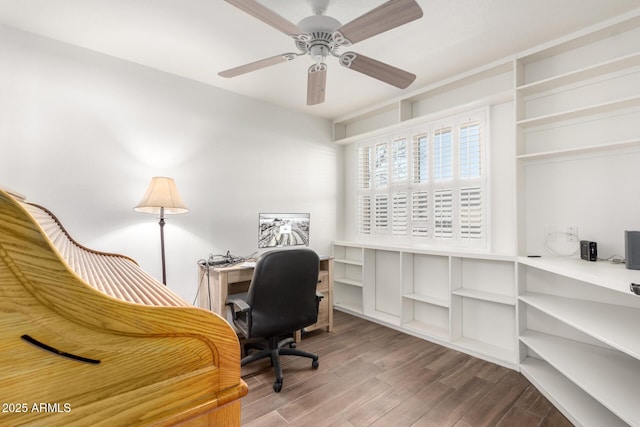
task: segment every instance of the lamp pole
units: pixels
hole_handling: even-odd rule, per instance
[[[162,282],[166,287],[166,272],[165,257],[164,234],[164,227],[165,223],[164,212],[164,207],[160,207],[160,218],[159,222],[160,230],[161,255],[162,269]]]

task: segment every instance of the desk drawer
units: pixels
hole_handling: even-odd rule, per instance
[[[244,269],[240,269],[236,270],[228,271],[227,276],[227,283],[234,283],[238,282],[251,281],[253,274],[253,268],[246,268]]]
[[[327,271],[320,271],[318,281],[317,287],[317,291],[321,292],[325,292],[329,290],[329,275]]]

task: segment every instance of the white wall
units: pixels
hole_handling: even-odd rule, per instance
[[[126,254],[137,260],[143,268],[160,280],[159,228],[155,217],[133,212],[153,175],[173,176],[191,213],[168,217],[165,233],[169,287],[192,302],[197,288],[197,261],[211,253],[250,254],[257,250],[258,212],[311,212],[311,247],[322,254],[330,254],[330,244],[336,235],[336,216],[341,204],[342,148],[332,144],[330,122],[276,107],[179,77],[44,38],[0,27],[0,183],[51,209],[78,242],[95,249]]]
[[[526,167],[527,241],[527,254],[549,255],[549,251],[545,246],[548,234],[553,231],[564,232],[567,226],[577,227],[579,239],[596,241],[598,246],[598,254],[602,259],[614,256],[625,257],[624,230],[640,230],[640,204],[636,195],[635,175],[640,161],[640,149],[634,147],[613,151],[609,153],[591,153],[567,159],[557,159],[532,163]],[[579,254],[579,243],[568,243],[566,235],[561,234],[549,237],[548,247],[561,254]]]

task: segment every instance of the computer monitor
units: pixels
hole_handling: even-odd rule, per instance
[[[259,213],[259,233],[258,248],[283,247],[304,245],[309,246],[309,237],[310,213]]]

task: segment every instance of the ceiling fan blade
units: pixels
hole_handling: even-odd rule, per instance
[[[292,36],[302,34],[302,31],[294,24],[281,16],[272,10],[264,6],[260,3],[254,0],[224,0],[228,3],[240,9],[276,29],[288,35]]]
[[[404,89],[410,85],[415,80],[416,76],[408,72],[390,65],[381,62],[366,56],[352,52],[344,52],[339,59],[341,65],[369,76],[399,88]]]
[[[415,0],[390,0],[348,23],[337,30],[343,37],[347,39],[353,44],[420,18],[423,16],[423,11]]]
[[[294,59],[299,55],[291,53],[287,53],[285,54],[277,55],[240,66],[229,69],[218,73],[222,77],[228,78],[233,77],[254,71],[284,62],[290,61]]]
[[[310,67],[308,71],[307,103],[307,105],[316,105],[324,102],[325,98],[326,82],[326,78],[327,66],[323,63],[315,64]]]

